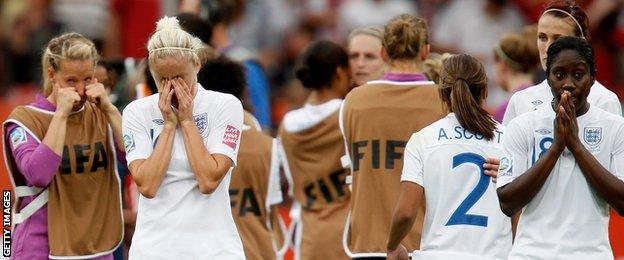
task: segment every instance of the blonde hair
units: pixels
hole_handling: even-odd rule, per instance
[[[413,15],[406,14],[402,14],[391,19],[385,26],[384,31],[384,35],[382,43],[383,47],[387,54],[390,60],[408,59],[412,59],[418,56],[422,46],[428,44],[428,30],[426,21]]]
[[[362,27],[352,30],[348,37],[348,43],[350,43],[353,38],[359,35],[366,35],[371,36],[380,40],[381,41],[383,41],[384,35],[384,33],[380,28],[372,26],[367,26],[369,27]]]
[[[193,36],[182,29],[177,18],[165,16],[156,23],[156,30],[148,41],[147,48],[149,53],[148,58],[149,65],[153,65],[157,59],[161,59],[168,56],[181,57],[187,58],[188,60],[202,64],[206,56],[207,49],[199,38]]]
[[[452,56],[452,54],[446,53],[441,54],[437,53],[430,53],[427,59],[424,61],[423,66],[425,76],[430,80],[438,84],[440,83],[440,74],[444,60]]]
[[[54,38],[48,43],[43,52],[41,64],[42,64],[43,92],[45,96],[49,96],[53,92],[53,87],[48,76],[48,72],[51,67],[57,73],[60,69],[60,63],[65,60],[93,60],[93,66],[94,70],[99,57],[96,49],[94,43],[80,34],[76,33],[67,33]]]

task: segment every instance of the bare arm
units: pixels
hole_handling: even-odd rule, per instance
[[[602,166],[598,160],[587,150],[578,137],[578,127],[573,103],[566,98],[566,103],[564,104],[565,112],[563,116],[566,127],[566,143],[568,148],[572,153],[586,180],[596,193],[617,211],[619,215],[624,215],[624,182]],[[621,145],[621,143],[616,142],[615,146]]]
[[[394,212],[389,236],[387,244],[388,253],[397,249],[400,243],[411,230],[418,213],[419,206],[423,203],[424,188],[416,183],[405,181],[401,183],[401,191],[397,205]]]
[[[556,148],[554,144],[530,169],[510,183],[497,189],[501,209],[507,216],[511,217],[523,207],[531,201],[535,195],[539,192],[550,174],[563,150],[560,148]]]
[[[507,216],[511,217],[523,207],[530,202],[541,189],[549,176],[561,154],[565,148],[565,133],[564,124],[562,116],[564,112],[562,107],[558,105],[557,117],[556,115],[554,130],[554,140],[551,146],[537,162],[521,175],[510,183],[498,188],[497,192],[501,209]]]
[[[57,108],[55,113],[42,142],[52,149],[57,155],[62,156],[63,148],[65,143],[67,120],[71,112],[74,101],[80,101],[80,97],[74,88],[64,88],[57,84],[54,88],[53,93]]]
[[[174,136],[175,138],[175,127],[166,124],[159,137],[153,152],[147,159],[140,159],[131,162],[129,166],[133,179],[136,183],[140,193],[147,198],[154,198],[164,178],[170,162],[172,155]]]
[[[195,91],[194,86],[189,86],[181,78],[171,79],[171,83],[175,87],[174,91],[178,99],[178,118],[180,122],[186,152],[191,169],[197,179],[200,192],[207,194],[214,192],[222,179],[228,171],[232,164],[232,159],[222,154],[211,154],[208,150],[192,116],[193,102],[193,97],[192,92]]]
[[[212,154],[207,150],[203,140],[194,122],[184,121],[186,122],[181,122],[183,139],[190,166],[198,182],[200,192],[207,194],[214,192],[225,175],[228,171],[232,164],[232,160],[224,154]]]
[[[174,93],[171,89],[171,85],[166,83],[159,98],[159,108],[163,116],[165,123],[162,131],[158,137],[156,144],[151,154],[145,159],[138,159],[131,162],[129,168],[140,193],[147,198],[154,198],[165,176],[171,160],[176,129],[178,124],[177,118],[171,106],[171,101]]]

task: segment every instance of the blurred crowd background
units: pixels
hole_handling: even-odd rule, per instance
[[[264,71],[268,84],[269,107],[270,125],[275,130],[285,112],[303,105],[307,92],[294,77],[293,68],[296,58],[309,43],[317,39],[328,39],[344,45],[351,29],[363,26],[381,26],[396,14],[411,13],[425,18],[429,22],[431,51],[469,54],[478,57],[487,69],[491,84],[488,105],[491,110],[511,94],[500,90],[492,79],[494,71],[494,45],[504,33],[521,31],[523,26],[536,23],[546,0],[227,0],[233,8],[228,20],[227,33],[233,42],[249,50]],[[92,39],[97,45],[108,69],[108,84],[112,89],[115,102],[121,109],[136,97],[136,84],[141,81],[142,69],[137,69],[147,54],[145,45],[159,17],[191,12],[210,22],[215,0],[2,0],[0,7],[0,99],[4,108],[31,100],[39,89],[41,78],[40,60],[43,47],[52,37],[66,31],[75,31]],[[624,0],[580,0],[579,2],[589,13],[592,43],[597,53],[598,80],[617,94],[622,100],[624,92]],[[212,31],[212,41],[218,41]]]

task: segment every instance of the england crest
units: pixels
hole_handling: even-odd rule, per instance
[[[194,120],[198,129],[199,129],[200,134],[201,132],[202,134],[207,127],[208,122],[207,121],[207,113],[205,113],[198,115],[194,116]]]
[[[584,133],[583,138],[586,144],[590,146],[595,146],[597,145],[601,142],[602,138],[602,128],[600,127],[585,127],[584,129]]]

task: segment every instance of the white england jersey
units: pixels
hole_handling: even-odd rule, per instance
[[[609,242],[608,230],[609,214],[609,206],[589,185],[570,151],[566,149],[559,158],[544,185],[531,201],[523,208],[514,244],[509,259],[541,259],[592,260],[613,259],[613,255]],[[540,109],[533,112],[523,114],[510,122],[503,141],[506,157],[501,159],[501,168],[504,160],[508,170],[500,170],[497,187],[502,187],[522,175],[553,143],[553,123],[555,116],[553,109]],[[624,118],[590,105],[589,111],[584,115],[577,117],[579,137],[584,145],[604,167],[624,181]]]
[[[482,136],[471,133],[460,125],[454,113],[450,114],[412,135],[407,144],[401,181],[413,182],[425,188],[426,210],[421,241],[421,251],[415,251],[412,259],[506,259],[511,247],[512,239],[510,219],[501,212],[494,184],[484,173],[483,165],[487,157],[499,158],[503,153],[502,145],[503,129],[502,125],[498,124],[493,140],[488,141]]]
[[[139,200],[137,222],[129,255],[130,259],[244,259],[243,247],[231,214],[228,190],[230,180],[231,168],[212,194],[202,194],[199,190],[196,178],[191,170],[186,152],[181,129],[177,127],[175,135],[171,160],[164,179],[153,199],[140,196]],[[241,102],[231,95],[206,90],[198,84],[198,90],[194,99],[193,116],[208,152],[226,155],[236,164],[238,148],[242,129],[243,113]],[[149,158],[164,126],[163,116],[158,108],[159,93],[132,102],[123,110],[123,132],[128,165],[135,160]]]
[[[502,123],[507,126],[511,120],[522,114],[536,110],[542,107],[551,107],[551,101],[554,99],[550,87],[546,80],[545,80],[537,85],[526,88],[513,94],[509,102],[504,115]],[[597,81],[591,87],[590,93],[587,99],[590,104],[617,115],[622,115],[622,109],[617,95],[609,90]]]

